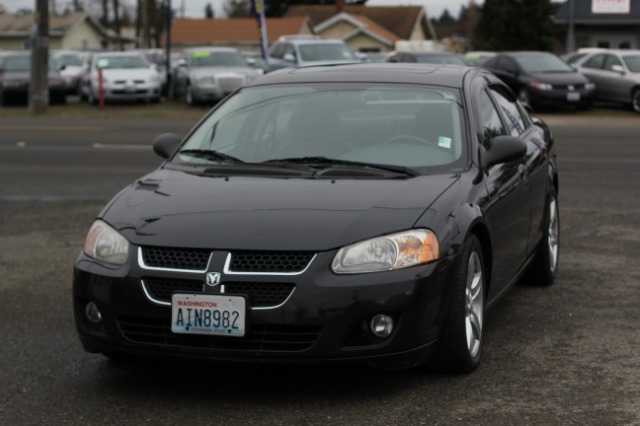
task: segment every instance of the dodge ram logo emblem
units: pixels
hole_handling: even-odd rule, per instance
[[[213,287],[220,283],[221,275],[220,273],[216,272],[210,272],[206,274],[206,284],[209,286]]]

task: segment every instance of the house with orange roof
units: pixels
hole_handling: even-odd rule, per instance
[[[310,20],[316,33],[323,38],[338,38],[344,40],[353,50],[367,52],[386,52],[394,50],[395,44],[399,41],[421,42],[437,40],[437,36],[424,8],[420,6],[380,6],[346,5],[342,6],[328,5],[297,5],[289,7],[286,17],[307,16]]]
[[[260,50],[260,36],[255,18],[203,19],[191,19],[181,18],[175,20],[172,26],[172,49],[176,51],[195,46],[221,46],[232,47],[242,50]],[[285,35],[306,35],[315,34],[314,30],[308,17],[304,16],[276,18],[266,18],[268,44]]]

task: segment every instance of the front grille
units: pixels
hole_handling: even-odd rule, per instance
[[[298,273],[304,271],[313,257],[315,253],[305,252],[258,252],[249,251],[245,252],[233,252],[228,271],[238,273]]]
[[[175,334],[171,332],[170,322],[168,320],[137,317],[118,317],[118,324],[122,333],[128,340],[142,344],[150,344],[218,350],[299,352],[313,347],[321,332],[321,328],[317,326],[293,325],[275,325],[251,324],[247,333],[243,338],[230,337],[206,336]]]
[[[266,273],[289,274],[299,273],[305,270],[315,255],[313,252],[287,252],[265,251],[240,251],[231,253],[231,258],[227,272],[234,273]],[[204,249],[193,249],[154,247],[147,246],[142,248],[142,259],[146,267],[181,270],[204,271],[207,267],[212,250]]]
[[[285,302],[295,288],[294,283],[224,283],[225,289],[225,294],[235,294],[247,296],[250,304],[252,308],[261,308],[278,306]],[[142,280],[147,292],[152,299],[159,302],[171,303],[171,295],[175,292],[183,292],[202,293],[204,282],[199,280],[178,279],[151,277],[147,277]]]
[[[237,89],[243,85],[244,81],[243,77],[231,77],[227,78],[217,78],[217,82],[220,89],[224,92],[231,92]]]
[[[148,293],[155,301],[170,303],[172,293],[177,292],[183,292],[202,293],[204,282],[200,280],[174,279],[168,278],[154,278],[143,278],[143,282]]]
[[[202,271],[206,269],[211,252],[210,250],[194,249],[169,248],[157,247],[144,247],[142,250],[144,262],[146,266],[158,268],[189,270],[198,270]]]
[[[279,306],[284,303],[295,288],[295,285],[291,283],[224,283],[225,289],[225,294],[232,294],[247,295],[249,299],[251,306],[255,308]]]

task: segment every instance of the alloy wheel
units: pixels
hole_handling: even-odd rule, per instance
[[[478,254],[475,250],[469,258],[466,282],[466,294],[465,323],[467,347],[471,357],[475,357],[480,350],[481,344],[483,322],[484,300],[484,295],[483,274],[481,261]]]

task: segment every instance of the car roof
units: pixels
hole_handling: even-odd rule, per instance
[[[278,41],[282,43],[284,42],[293,44],[298,45],[305,45],[310,44],[308,45],[321,44],[335,44],[346,45],[345,41],[338,39],[289,39],[280,41]]]
[[[452,87],[461,87],[465,75],[472,70],[483,72],[475,68],[455,65],[441,64],[386,63],[357,63],[353,64],[326,66],[316,66],[296,68],[292,67],[279,70],[263,75],[249,85],[254,86],[271,84],[294,83],[331,82],[376,82],[387,83],[428,84]]]
[[[229,47],[213,47],[205,46],[203,47],[195,47],[184,49],[183,52],[239,52],[239,50],[235,48]]]
[[[404,51],[396,51],[392,53],[396,53],[409,54],[415,55],[426,56],[457,56],[455,53],[446,51],[406,51],[402,50]]]

